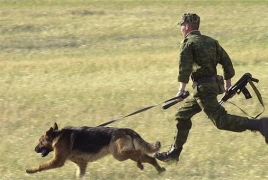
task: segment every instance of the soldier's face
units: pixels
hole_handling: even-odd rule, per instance
[[[181,30],[183,37],[185,37],[187,33],[186,34],[187,28],[186,27],[186,23],[182,23],[184,24],[181,24]]]

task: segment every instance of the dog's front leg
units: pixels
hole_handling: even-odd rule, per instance
[[[30,169],[27,169],[26,172],[30,174],[45,170],[56,168],[62,167],[64,164],[65,162],[66,161],[60,158],[56,159],[57,158],[54,158],[49,161],[39,165],[39,167]]]
[[[85,176],[86,170],[88,163],[87,161],[83,161],[77,162],[73,161],[77,166],[78,167],[77,170],[76,174],[77,178],[83,178],[84,174]]]

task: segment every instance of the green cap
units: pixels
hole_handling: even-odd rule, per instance
[[[184,14],[182,17],[182,20],[177,24],[181,25],[186,22],[186,23],[197,24],[199,25],[200,23],[200,18],[197,14],[191,13],[186,13],[188,14]]]

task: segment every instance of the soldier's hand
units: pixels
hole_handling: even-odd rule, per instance
[[[236,93],[235,91],[230,90],[230,88],[228,88],[227,90],[226,88],[225,95],[226,96],[230,97],[228,99],[232,98]]]
[[[180,102],[184,100],[184,99],[179,96],[182,96],[185,91],[185,90],[180,89],[176,95],[176,97],[178,97],[177,101]]]

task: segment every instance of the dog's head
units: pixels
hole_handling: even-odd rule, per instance
[[[40,137],[38,145],[35,147],[35,151],[38,153],[41,153],[41,156],[44,157],[48,155],[52,150],[53,152],[53,144],[52,146],[53,140],[53,131],[58,130],[58,127],[56,123],[54,123],[54,126],[49,129],[45,134]]]

